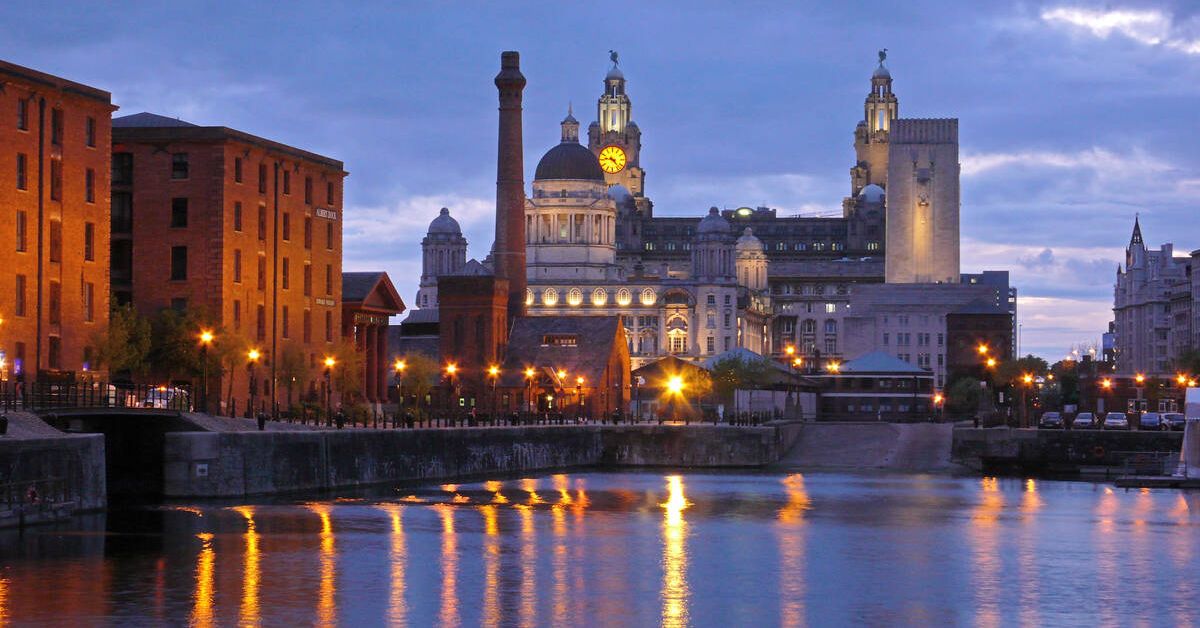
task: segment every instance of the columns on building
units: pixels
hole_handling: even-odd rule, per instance
[[[364,382],[364,395],[370,403],[378,402],[377,389],[378,380],[377,376],[378,366],[378,356],[376,351],[378,331],[376,325],[371,322],[359,328],[364,332],[360,334],[360,348],[365,355]]]
[[[376,339],[375,352],[377,363],[377,368],[375,372],[376,392],[377,398],[380,403],[386,403],[388,399],[388,377],[390,366],[388,362],[387,324],[385,318],[385,322],[376,325]]]

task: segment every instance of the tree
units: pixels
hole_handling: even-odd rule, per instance
[[[950,386],[946,393],[946,406],[951,413],[959,415],[971,415],[978,409],[981,398],[981,385],[980,381],[970,377],[961,377]]]
[[[415,396],[418,408],[427,394],[435,387],[441,376],[441,367],[435,360],[423,354],[417,353],[412,353],[399,356],[406,364],[403,379],[403,391],[405,396]]]
[[[1172,361],[1174,367],[1177,372],[1193,376],[1200,374],[1200,350],[1191,349],[1183,352]]]
[[[289,409],[293,405],[294,389],[298,384],[302,390],[312,373],[303,350],[295,342],[285,342],[275,363],[277,376],[284,384],[286,391],[286,405]]]
[[[772,368],[766,358],[752,359],[737,355],[730,355],[715,362],[711,369],[711,387],[719,398],[728,402],[733,405],[736,400],[735,395],[737,390],[756,388],[767,382]]]
[[[90,341],[94,348],[92,368],[96,370],[108,369],[110,377],[118,373],[144,374],[148,367],[148,360],[151,344],[151,331],[149,321],[139,315],[132,305],[116,306],[111,312],[107,333],[94,333]]]
[[[1003,362],[996,366],[991,377],[993,383],[998,386],[1005,386],[1011,384],[1020,384],[1019,380],[1026,374],[1036,376],[1043,376],[1049,372],[1049,367],[1044,359],[1031,354],[1021,358]]]
[[[198,336],[201,329],[212,329],[217,326],[202,313],[192,310],[163,309],[150,320],[150,340],[149,362],[153,373],[170,381],[180,378],[193,379],[199,376],[202,370],[201,354]]]
[[[331,375],[335,389],[344,397],[352,399],[363,394],[364,355],[351,340],[342,339],[337,345],[333,353],[336,363]]]

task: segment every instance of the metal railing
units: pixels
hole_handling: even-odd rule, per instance
[[[167,387],[142,384],[116,384],[105,382],[21,382],[11,381],[0,382],[0,410],[8,411],[23,410],[33,411],[76,408],[122,408],[167,409],[185,411],[192,410],[192,397],[188,386]]]

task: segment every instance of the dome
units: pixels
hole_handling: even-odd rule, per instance
[[[707,216],[702,219],[698,225],[696,233],[701,234],[714,233],[727,234],[730,228],[727,220],[720,215],[719,210],[715,207],[711,207]]]
[[[461,236],[461,228],[458,222],[450,216],[449,208],[441,208],[439,216],[432,221],[428,229],[428,234],[437,234],[456,235]]]
[[[556,179],[604,181],[604,174],[599,165],[598,159],[590,150],[575,142],[566,141],[548,150],[538,163],[535,172],[535,180],[547,180]]]
[[[761,252],[763,249],[763,244],[753,233],[751,228],[748,227],[744,229],[743,235],[739,237],[736,243],[736,250],[740,252]]]
[[[880,63],[873,73],[872,76],[873,79],[889,79],[891,78],[889,70]]]
[[[605,80],[625,80],[624,76],[620,69],[614,65],[614,67],[610,69],[606,75]]]
[[[870,184],[861,189],[859,196],[867,203],[883,203],[885,196],[885,192],[883,188],[875,184]]]

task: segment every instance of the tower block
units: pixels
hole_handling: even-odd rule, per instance
[[[889,143],[886,202],[885,282],[890,283],[957,283],[959,279],[959,226],[960,204],[958,142],[958,119],[897,119],[892,122]]]

